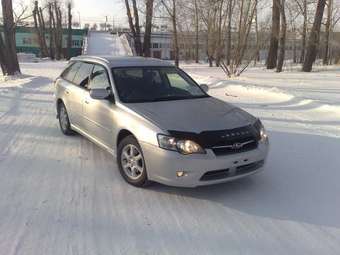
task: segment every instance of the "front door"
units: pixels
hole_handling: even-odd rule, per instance
[[[94,99],[90,97],[90,89],[97,88],[111,89],[108,74],[106,70],[103,66],[99,65],[95,65],[93,72],[91,76],[88,88],[85,95],[84,102],[84,108],[83,106],[85,127],[86,132],[101,143],[113,150],[114,146],[113,145],[113,133],[112,135],[114,120],[113,111],[114,103],[109,100],[100,100]]]

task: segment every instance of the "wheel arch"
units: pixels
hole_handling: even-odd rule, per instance
[[[122,140],[128,136],[132,135],[135,139],[137,137],[130,131],[126,129],[121,129],[118,134],[117,136],[116,143],[116,147],[117,149],[119,145]]]
[[[60,98],[58,98],[56,102],[57,117],[59,117],[59,108],[61,104],[64,104],[63,100]]]

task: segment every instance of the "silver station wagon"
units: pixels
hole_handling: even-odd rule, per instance
[[[86,137],[109,152],[116,158],[121,175],[129,183],[136,186],[144,186],[153,181],[173,186],[192,187],[220,183],[248,176],[262,170],[268,151],[268,137],[260,120],[237,107],[210,96],[206,93],[208,85],[199,85],[182,70],[165,61],[155,59],[138,57],[115,57],[81,56],[72,59],[55,83],[55,94],[57,115],[61,130],[66,136],[76,132]]]

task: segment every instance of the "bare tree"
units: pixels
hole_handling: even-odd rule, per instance
[[[50,1],[48,4],[49,20],[49,34],[50,38],[49,43],[49,51],[50,57],[53,61],[55,58],[55,41],[54,37],[55,35],[54,28],[55,30],[55,22],[53,10],[53,5]]]
[[[58,1],[56,0],[53,2],[54,12],[55,21],[54,34],[54,38],[55,52],[55,56],[56,60],[60,60],[62,57],[62,14],[60,5]]]
[[[151,52],[150,53],[151,41],[151,34],[152,26],[153,10],[154,0],[145,0],[145,23],[144,40],[142,46],[141,40],[141,36],[139,16],[139,12],[136,0],[131,0],[132,4],[133,12],[131,11],[130,4],[130,0],[125,0],[125,3],[127,14],[130,30],[132,34],[132,37],[134,41],[134,47],[137,55],[149,57]]]
[[[136,0],[132,0],[133,8],[133,12],[134,14],[132,18],[132,12],[131,12],[129,0],[125,0],[125,3],[127,14],[129,25],[132,35],[132,37],[134,41],[134,47],[137,55],[141,56],[142,54],[141,36],[140,33],[139,17]]]
[[[145,24],[145,28],[143,46],[143,55],[146,57],[150,57],[151,55],[151,50],[150,52],[151,44],[151,34],[152,26],[153,12],[153,8],[154,0],[146,0],[146,7]]]
[[[280,32],[280,4],[279,0],[273,0],[272,15],[272,24],[271,33],[270,46],[267,59],[267,69],[274,69],[277,65],[277,57],[279,40]]]
[[[218,4],[220,0],[215,1],[213,0],[207,0],[202,2],[203,6],[200,7],[202,21],[205,26],[206,30],[206,37],[205,35],[206,43],[206,52],[207,58],[209,62],[209,66],[212,67],[216,56],[218,40],[218,15],[219,11]]]
[[[175,61],[175,65],[178,66],[179,66],[179,47],[178,43],[177,24],[177,18],[176,1],[178,0],[161,0],[162,5],[164,6],[167,13],[171,20],[172,25],[173,41],[173,48]]]
[[[238,25],[237,38],[236,45],[231,55],[230,64],[228,65],[223,61],[221,61],[221,67],[224,71],[229,77],[233,75],[238,76],[242,74],[253,60],[257,57],[259,48],[257,48],[253,51],[250,49],[248,49],[248,45],[250,32],[254,24],[254,19],[258,3],[258,0],[240,0],[238,8],[238,19],[237,23]],[[243,61],[245,58],[246,53],[248,54],[247,58],[247,62],[243,65]],[[256,46],[260,48],[260,45]]]
[[[4,74],[11,75],[15,74],[20,73],[20,69],[17,57],[16,48],[15,34],[15,30],[16,26],[14,21],[13,10],[12,0],[1,0],[2,7],[4,36],[4,40],[2,39],[2,35],[0,34],[1,39],[0,40],[0,65],[2,70]]]
[[[227,65],[230,65],[231,52],[232,40],[232,21],[234,1],[233,0],[229,0],[228,3],[228,17],[227,34],[227,50],[226,57]]]
[[[197,1],[199,0],[194,0],[194,4],[195,18],[195,62],[198,63],[199,63],[199,14],[198,5]]]
[[[312,29],[310,33],[305,60],[303,66],[303,71],[306,72],[311,72],[312,70],[313,63],[315,62],[317,54],[319,42],[320,40],[320,32],[321,26],[324,10],[326,4],[326,0],[318,0],[317,8],[316,10],[315,17]]]
[[[281,24],[279,44],[279,51],[277,68],[277,72],[282,72],[283,65],[285,57],[286,39],[287,24],[285,10],[285,0],[280,0],[279,7],[281,19]]]
[[[67,46],[67,59],[70,59],[72,55],[71,51],[72,49],[72,6],[71,2],[69,2],[67,3],[68,17],[68,29]]]
[[[332,14],[333,4],[333,0],[328,0],[327,5],[327,20],[325,28],[325,49],[324,53],[323,62],[324,65],[328,65],[329,63],[329,55],[330,51],[329,47],[330,39],[330,35],[332,27]]]
[[[307,0],[295,0],[291,2],[293,2],[297,5],[298,15],[302,15],[303,21],[301,33],[302,38],[301,43],[301,51],[300,58],[299,62],[302,63],[304,62],[305,56],[307,39],[308,21],[308,4],[309,4]]]
[[[34,25],[36,33],[38,40],[40,51],[41,57],[47,57],[48,55],[48,50],[45,35],[45,23],[43,13],[43,11],[40,7],[39,9],[38,1],[35,1],[34,4],[33,15],[34,21]]]
[[[225,22],[225,16],[223,10],[224,4],[224,0],[219,0],[219,1],[217,4],[218,8],[217,25],[217,33],[216,52],[216,66],[220,66],[220,62],[223,56],[223,50],[224,44],[222,39],[223,35],[222,33],[223,33]]]

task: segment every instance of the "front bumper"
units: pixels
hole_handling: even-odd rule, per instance
[[[149,179],[169,186],[188,187],[194,187],[221,183],[245,177],[258,172],[262,170],[268,153],[269,142],[260,143],[256,149],[250,151],[224,156],[216,156],[211,150],[207,150],[207,154],[203,154],[183,155],[177,152],[165,150],[150,144],[141,142],[141,147],[142,147]],[[185,175],[181,177],[177,177],[177,171],[184,171]]]

